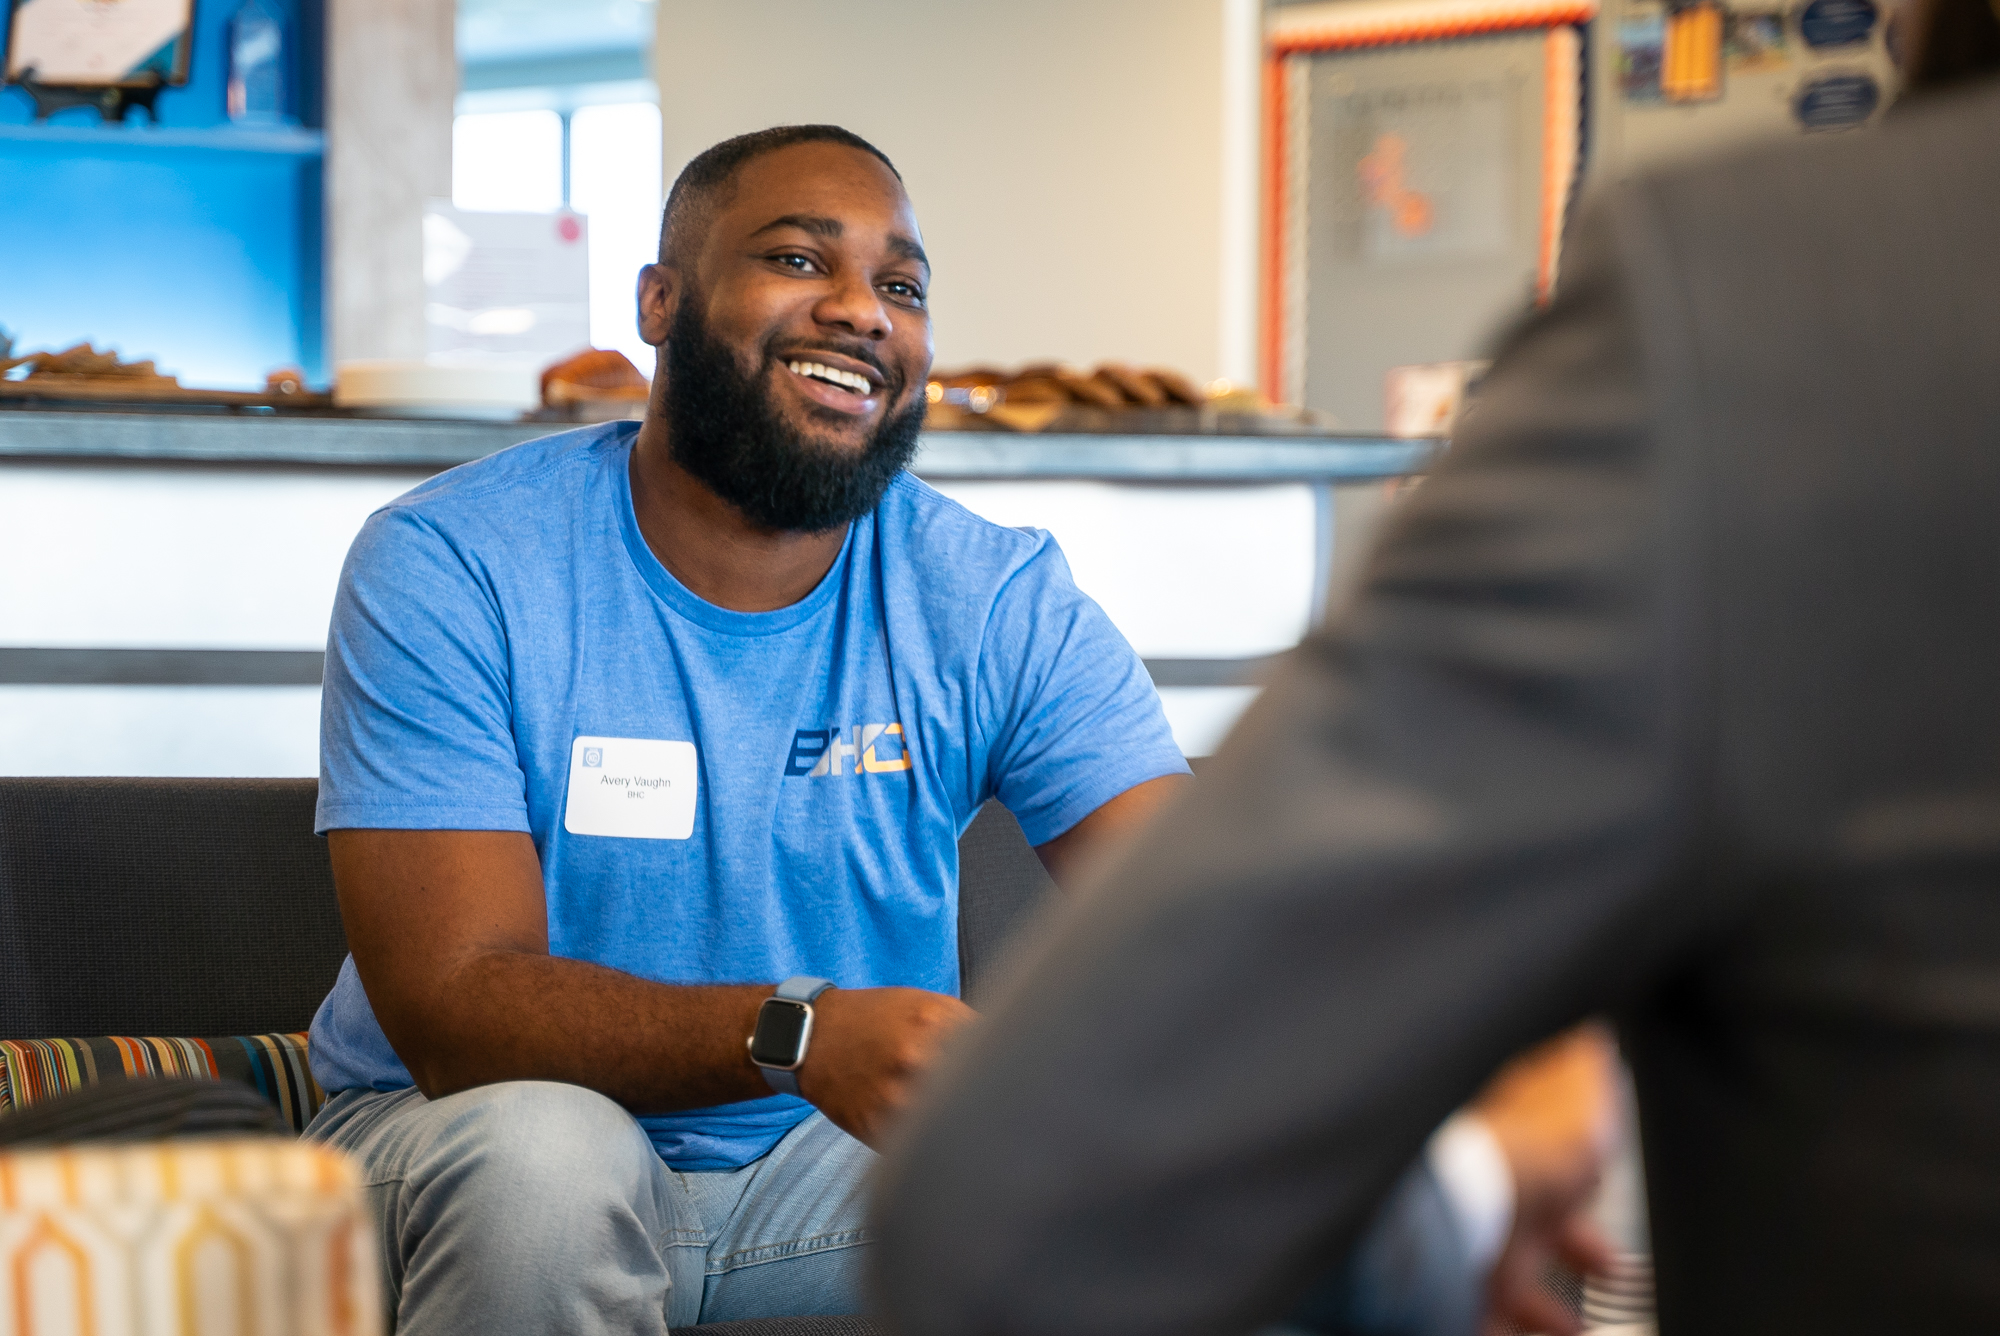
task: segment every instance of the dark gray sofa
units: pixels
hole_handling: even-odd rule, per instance
[[[315,780],[88,779],[0,778],[0,1039],[126,1035],[209,1036],[271,1034],[305,1030],[347,950],[324,842],[312,834]],[[990,803],[961,839],[960,956],[967,997],[976,1005],[1007,939],[1053,886],[1009,812]],[[860,1318],[784,1318],[703,1326],[709,1336],[862,1336],[874,1329]]]

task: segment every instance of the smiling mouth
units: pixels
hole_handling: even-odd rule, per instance
[[[785,364],[790,371],[802,377],[819,381],[864,397],[872,395],[876,387],[868,377],[855,373],[804,360],[792,360]]]

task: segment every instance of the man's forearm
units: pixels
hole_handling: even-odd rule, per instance
[[[551,956],[538,854],[526,833],[501,831],[334,830],[328,846],[353,958],[374,1015],[418,1088],[433,1099],[479,1085],[516,1080],[561,1081],[598,1090],[639,1115],[752,1100],[772,1093],[764,1075],[750,1060],[746,1042],[774,982],[668,986],[587,961]],[[800,1093],[847,1132],[869,1143],[907,1101],[910,1086],[948,1034],[972,1015],[959,999],[908,987],[832,989],[817,998],[809,1050],[797,1072]]]
[[[424,1094],[434,1099],[466,1088],[508,1080],[551,1080],[586,1086],[617,1100],[639,1115],[755,1099],[772,1093],[744,1044],[770,985],[663,985],[588,962],[546,955],[492,950],[470,956],[442,977],[422,1016],[393,1016],[378,1006],[383,1028]]]
[[[527,833],[503,831],[337,829],[328,833],[329,852],[352,956],[376,1019],[417,1086],[431,1097],[507,1080],[553,1080],[595,1088],[641,1114],[758,1098],[770,1092],[744,1047],[768,985],[669,986],[590,963],[550,955],[539,855]]]

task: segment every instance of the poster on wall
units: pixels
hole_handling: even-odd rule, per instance
[[[1474,0],[1440,0],[1396,6],[1298,5],[1274,13],[1270,29],[1266,277],[1265,392],[1324,412],[1354,431],[1382,430],[1388,421],[1391,378],[1396,369],[1477,359],[1500,329],[1551,294],[1578,166],[1584,111],[1580,24],[1596,12],[1591,4],[1489,6]]]

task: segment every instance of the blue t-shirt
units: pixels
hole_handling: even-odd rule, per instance
[[[828,575],[798,604],[761,614],[725,610],[693,595],[654,556],[637,529],[627,472],[636,424],[618,423],[545,437],[440,475],[374,513],[354,543],[343,571],[327,644],[317,828],[491,829],[529,832],[541,857],[551,952],[667,983],[754,983],[815,974],[848,988],[899,985],[957,994],[957,838],[988,797],[998,797],[1039,845],[1138,782],[1186,770],[1142,663],[1094,602],[1078,591],[1051,537],[985,522],[906,474],[855,524]],[[663,1159],[680,1171],[736,1168],[758,1158],[811,1110],[801,1099],[774,1097],[641,1119]],[[350,957],[311,1026],[311,1069],[327,1091],[413,1084],[375,1019]]]

